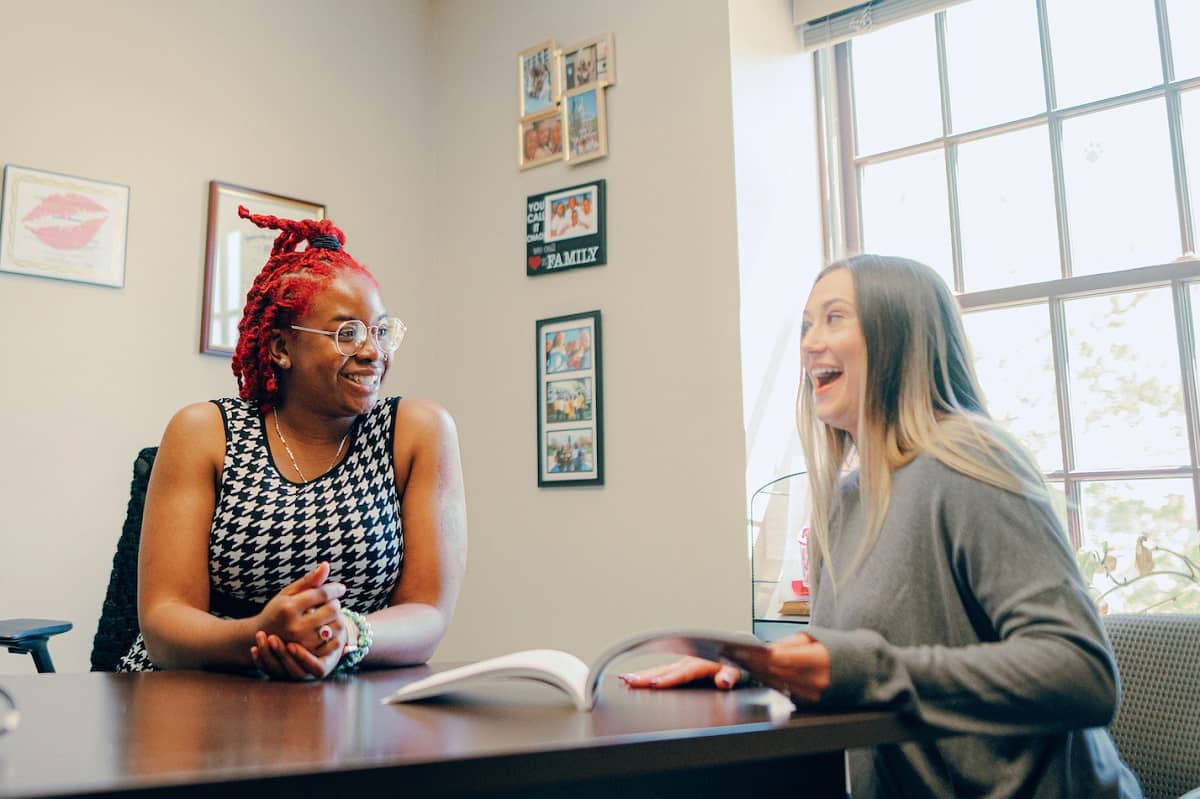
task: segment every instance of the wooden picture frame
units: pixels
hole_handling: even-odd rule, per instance
[[[555,108],[561,95],[554,40],[547,40],[518,52],[517,68],[519,107],[519,117],[525,117]]]
[[[606,156],[608,152],[607,127],[604,86],[598,83],[566,93],[562,106],[565,141],[565,159],[568,164],[574,165]]]
[[[518,122],[518,168],[523,170],[563,160],[563,118],[556,108],[525,118]]]
[[[536,321],[538,486],[543,487],[575,485],[604,485],[603,418],[601,352],[601,316],[599,310],[584,312]]]
[[[255,214],[267,214],[290,219],[325,219],[325,205],[212,180],[209,187],[208,222],[200,348],[202,354],[232,355],[237,345],[238,328],[247,293],[254,278],[266,263],[279,231],[262,229],[238,216],[237,207],[242,204]]]
[[[614,38],[611,32],[602,35],[582,40],[562,49],[558,59],[560,74],[560,86],[564,93],[589,86],[594,83],[611,86],[616,84],[616,62],[614,50]]]

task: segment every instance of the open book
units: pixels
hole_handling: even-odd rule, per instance
[[[572,654],[559,650],[541,649],[527,650],[496,657],[437,673],[404,686],[384,698],[384,703],[396,703],[431,697],[462,688],[470,683],[499,678],[524,678],[544,682],[559,688],[570,696],[579,710],[592,710],[596,701],[596,693],[605,670],[615,660],[626,655],[660,652],[694,656],[738,665],[743,661],[745,652],[766,647],[763,642],[749,634],[690,630],[675,630],[644,633],[622,640],[605,651],[589,666]]]

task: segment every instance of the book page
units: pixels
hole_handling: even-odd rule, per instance
[[[648,653],[670,653],[741,665],[739,653],[748,649],[760,649],[765,647],[764,643],[749,633],[694,630],[663,630],[640,634],[626,639],[609,648],[595,660],[587,677],[585,696],[587,710],[594,706],[598,688],[607,667],[618,658],[628,655]]]
[[[409,684],[395,691],[384,699],[385,703],[403,702],[430,697],[456,690],[484,680],[511,678],[533,679],[555,686],[569,695],[577,708],[586,709],[585,687],[588,671],[586,664],[574,655],[559,650],[540,649],[522,651],[485,660],[437,673]]]

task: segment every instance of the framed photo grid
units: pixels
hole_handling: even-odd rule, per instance
[[[587,484],[604,485],[601,347],[601,318],[599,309],[586,312],[536,321],[538,486],[543,487]]]
[[[324,219],[326,210],[324,205],[226,183],[210,180],[207,239],[200,352],[205,354],[232,355],[237,346],[238,328],[249,287],[267,261],[278,231],[262,229],[238,216],[237,207],[242,204],[255,214],[266,214],[293,219]]]
[[[124,286],[130,188],[126,186],[11,165],[4,166],[3,190],[0,205],[0,271],[119,288]]]
[[[520,51],[517,59],[519,108],[517,127],[518,169],[524,170],[560,161],[574,165],[606,156],[608,152],[605,90],[616,83],[616,65],[612,32],[579,41],[564,49],[558,49],[551,38]]]

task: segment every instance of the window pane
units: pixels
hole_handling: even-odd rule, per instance
[[[937,270],[952,288],[953,284],[944,153],[940,150],[863,167],[861,171],[861,196],[864,251],[869,252],[903,256],[923,262]]]
[[[1200,240],[1200,89],[1195,89],[1181,94],[1181,120],[1183,131],[1184,155],[1187,168],[1187,174],[1192,215],[1193,240]],[[1193,254],[1200,254],[1200,247],[1197,247]],[[1200,2],[1196,6],[1200,10]]]
[[[1175,80],[1200,76],[1200,49],[1196,44],[1200,39],[1200,3],[1195,0],[1167,0],[1167,12],[1171,41]]]
[[[1187,479],[1157,479],[1151,480],[1091,482],[1083,484],[1081,492],[1081,510],[1083,554],[1080,563],[1085,579],[1090,581],[1093,593],[1107,612],[1165,611],[1200,612],[1200,590],[1194,580],[1169,572],[1186,573],[1190,571],[1183,558],[1189,558],[1194,564],[1200,555],[1192,483]],[[1137,541],[1145,535],[1140,548]]]
[[[964,322],[974,355],[976,368],[992,417],[1016,437],[1034,456],[1040,468],[1047,473],[1063,468],[1048,308],[1045,303],[1035,305],[997,310],[972,312],[964,315]]]
[[[1044,125],[1038,127],[965,143],[958,148],[958,191],[965,291],[972,291],[1056,279],[1061,275],[1048,134]]]
[[[1155,99],[1063,121],[1063,157],[1073,274],[1091,274],[1168,262],[1180,254],[1177,212],[1164,100]]]
[[[952,125],[955,132],[971,130],[1044,112],[1045,100],[1035,2],[1014,3],[1010,0],[977,0],[948,9],[946,13],[946,32],[948,75]]]
[[[1162,84],[1162,72],[1153,0],[1127,0],[1120,4],[1119,14],[1113,7],[1100,8],[1094,0],[1046,0],[1057,105],[1061,108]]]
[[[942,129],[933,16],[924,16],[853,39],[851,48],[852,80],[856,121],[856,149],[859,154],[874,153],[939,137]]]
[[[1049,491],[1049,498],[1056,516],[1065,532],[1068,528],[1067,511],[1067,501],[1065,491],[1065,487],[1062,481],[1047,481],[1047,487]]]
[[[1193,322],[1193,356],[1198,360],[1193,365],[1194,373],[1197,377],[1198,384],[1196,387],[1200,396],[1200,324],[1197,324],[1197,317],[1200,313],[1200,281],[1189,285],[1191,311]]]
[[[1190,464],[1173,308],[1169,286],[1155,289],[1071,300],[1065,303],[1068,337],[1071,420],[1076,466],[1080,470],[1186,465]]]

